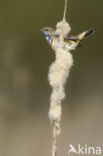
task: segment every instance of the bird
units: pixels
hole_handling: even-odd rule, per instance
[[[75,36],[64,36],[64,45],[63,49],[67,51],[73,50],[77,47],[81,47],[82,45],[80,44],[81,40],[93,34],[94,30],[94,28],[90,28],[92,29],[89,29]],[[43,33],[47,41],[53,50],[56,51],[57,47],[58,49],[59,41],[59,34],[57,34],[57,32],[51,28],[49,27],[42,27],[44,28],[40,29]]]

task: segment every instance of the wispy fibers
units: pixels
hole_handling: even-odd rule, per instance
[[[57,137],[60,133],[61,130],[60,125],[62,110],[61,103],[65,96],[64,87],[64,85],[68,76],[69,76],[70,69],[73,64],[73,62],[72,55],[67,51],[63,49],[64,45],[64,36],[65,36],[70,32],[71,28],[69,25],[70,24],[66,22],[65,15],[66,17],[67,0],[65,0],[65,4],[64,11],[63,20],[57,23],[56,28],[57,28],[56,31],[59,35],[59,44],[57,49],[55,53],[56,58],[55,60],[50,67],[48,76],[49,82],[52,87],[52,93],[50,98],[50,102],[49,117],[53,127],[53,141],[52,156],[56,156],[57,150]]]

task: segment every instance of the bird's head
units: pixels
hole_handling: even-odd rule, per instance
[[[50,34],[51,36],[52,28],[48,27],[42,27],[44,28],[40,29],[43,33],[48,43],[50,43],[51,38]]]
[[[53,35],[51,34],[55,31],[51,28],[49,27],[42,27],[44,28],[40,29],[43,33],[45,35],[49,34],[47,35]]]

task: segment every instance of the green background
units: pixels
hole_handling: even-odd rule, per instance
[[[0,5],[0,156],[44,156],[51,155],[52,137],[52,130],[48,119],[49,99],[51,92],[51,88],[48,83],[47,76],[50,64],[54,61],[55,57],[54,52],[46,42],[43,35],[39,30],[41,28],[45,26],[53,27],[55,30],[56,23],[62,19],[64,6],[64,0],[7,0],[5,1],[1,0]],[[79,144],[85,145],[84,144],[96,146],[103,146],[103,124],[102,120],[103,116],[103,45],[102,41],[103,29],[103,0],[68,0],[68,6],[66,18],[73,30],[69,34],[75,35],[83,31],[93,27],[95,28],[95,34],[89,38],[82,41],[83,47],[70,52],[73,54],[74,64],[71,70],[70,76],[65,86],[66,96],[65,100],[63,101],[62,128],[62,132],[59,138],[58,145],[58,156],[64,156],[68,155],[69,145],[70,143],[76,146]]]

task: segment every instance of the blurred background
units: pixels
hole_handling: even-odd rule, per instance
[[[55,59],[54,51],[49,46],[46,42],[43,35],[43,34],[38,30],[44,26],[49,26],[55,29],[56,23],[62,19],[64,6],[64,0],[28,0],[11,0],[3,1],[0,2],[0,75],[0,156],[51,156],[52,136],[52,129],[48,117],[49,99],[51,92],[51,88],[49,85],[47,78],[49,66]],[[83,145],[85,144],[95,146],[103,146],[103,87],[103,51],[102,34],[103,22],[102,18],[103,10],[103,1],[93,0],[68,0],[67,20],[72,28],[72,30],[70,34],[75,35],[92,27],[96,30],[94,35],[82,41],[83,47],[71,52],[73,54],[74,62],[74,66],[72,67],[70,76],[65,86],[66,96],[65,100],[63,102],[63,109],[61,127],[62,125],[62,131],[58,141],[58,156],[68,156],[69,144],[76,146],[79,144]]]

